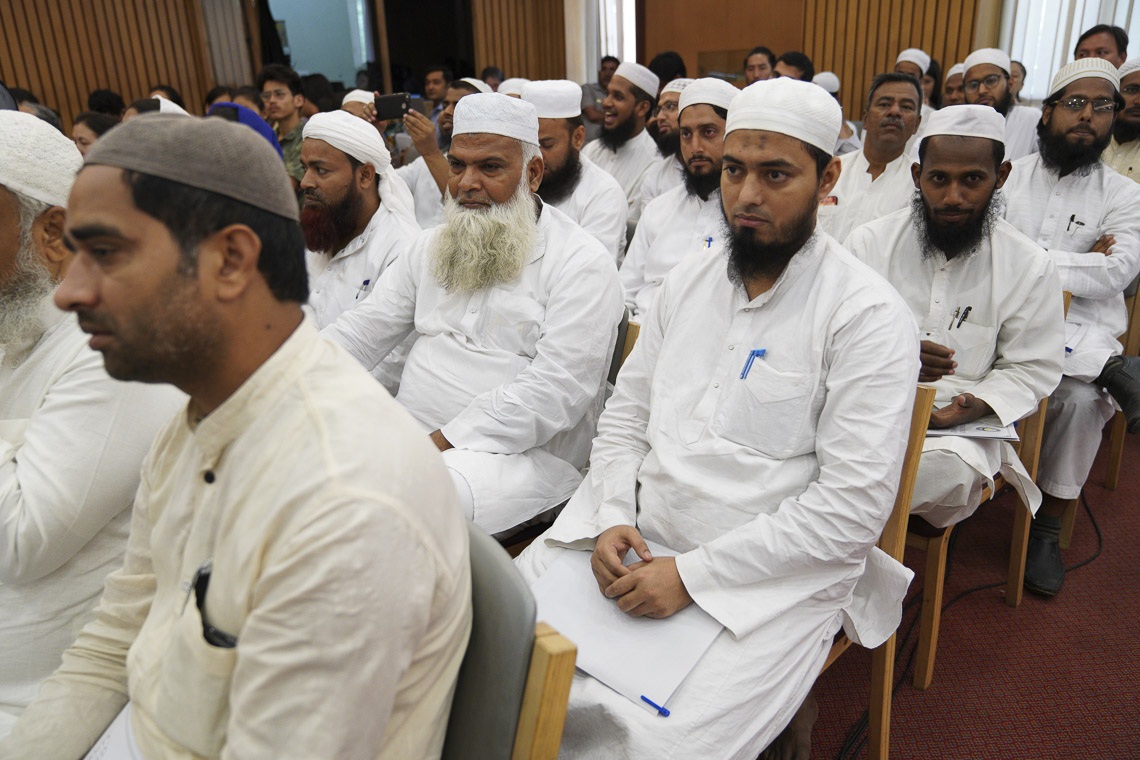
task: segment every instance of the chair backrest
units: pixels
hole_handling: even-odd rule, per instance
[[[536,604],[529,588],[504,549],[482,529],[469,522],[473,613],[470,640],[460,669],[442,753],[444,760],[478,757],[485,760],[509,760],[512,756],[535,639]]]
[[[630,316],[629,309],[625,307],[622,319],[619,323],[616,341],[608,374],[608,382],[612,385],[616,383],[616,379],[626,354],[625,348]]]
[[[880,549],[901,563],[904,554],[907,529],[913,492],[923,447],[936,395],[935,389],[928,386],[918,385],[908,432],[908,442],[899,481],[899,486],[891,516],[884,529],[878,545]]]
[[[639,335],[640,327],[639,323],[633,322],[629,322],[627,326],[626,337],[624,343],[622,354],[622,363],[626,360],[632,351]]]

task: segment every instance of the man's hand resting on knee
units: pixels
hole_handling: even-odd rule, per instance
[[[612,599],[616,599],[619,609],[631,615],[658,618],[669,617],[693,602],[685,588],[672,557],[654,558],[636,528],[629,526],[616,526],[602,533],[597,540],[591,562],[591,566],[602,593]],[[631,547],[643,561],[625,567],[622,560]]]
[[[969,393],[964,393],[955,397],[947,406],[936,410],[931,414],[929,426],[933,428],[944,428],[971,422],[994,412],[992,408],[984,401]]]

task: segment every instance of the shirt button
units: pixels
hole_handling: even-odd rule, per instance
[[[1055,218],[1055,216],[1054,214],[1050,214],[1049,217],[1050,219]]]
[[[478,309],[476,307],[472,307],[470,310],[470,313],[473,314],[477,313]]]
[[[212,470],[207,470],[204,474],[204,481],[208,484],[214,483],[216,479],[215,474]]]
[[[942,303],[941,302],[940,299],[935,299],[935,303],[938,304]]]
[[[734,350],[735,346],[733,345],[728,346],[729,350]]]

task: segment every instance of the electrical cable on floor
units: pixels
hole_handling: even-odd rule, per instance
[[[906,648],[921,616],[921,609],[910,622],[902,639],[896,638],[896,680],[892,689],[892,698],[906,679],[913,664],[917,646],[917,640],[907,653]],[[868,741],[869,709],[851,726],[835,760],[854,760],[866,745]],[[1080,500],[1097,536],[1097,548],[1091,556],[1065,569],[1067,574],[1089,564],[1101,555],[1104,545],[1103,534],[1094,516],[1084,491],[1081,491]],[[980,585],[964,590],[942,606],[941,611],[942,615],[952,606],[965,597],[978,592],[1004,586],[1007,579],[993,583]],[[949,580],[954,552],[960,532],[956,531],[951,534],[947,552],[945,580]],[[923,596],[921,589],[903,602],[902,613],[904,617],[908,609],[921,602]]]

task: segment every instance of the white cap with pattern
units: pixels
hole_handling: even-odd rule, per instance
[[[759,81],[743,89],[734,99],[729,109],[726,126],[726,135],[737,130],[762,130],[787,135],[814,146],[832,156],[843,124],[842,109],[833,97],[815,84],[785,77]]]
[[[455,105],[453,128],[453,137],[465,134],[496,134],[514,138],[538,146],[538,116],[534,105],[524,100],[497,93],[480,93],[464,97]]]

